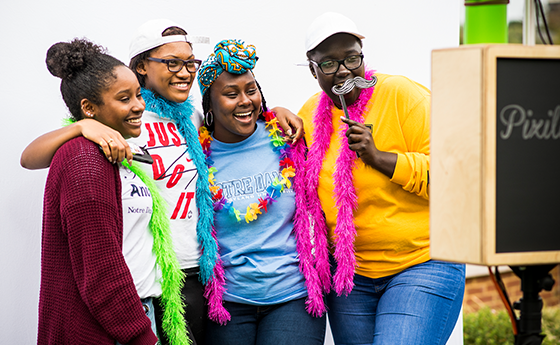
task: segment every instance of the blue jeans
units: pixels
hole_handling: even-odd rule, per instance
[[[154,309],[152,296],[141,300],[143,306],[146,314],[150,320],[151,322],[151,328],[154,333],[157,337],[157,331],[156,326]],[[117,341],[115,345],[123,345]]]
[[[224,303],[225,308],[231,313],[231,319],[224,327],[208,320],[206,339],[207,345],[291,345],[295,344],[302,345],[323,345],[326,327],[326,317],[316,318],[308,314],[305,309],[305,297],[276,305],[258,306],[228,302]]]
[[[391,276],[373,279],[356,274],[354,278],[355,287],[347,297],[343,295],[338,298],[333,291],[326,297],[329,309],[328,316],[334,340],[337,345],[355,344],[398,345],[423,344],[446,344],[458,318],[463,299],[465,282],[465,265],[431,260],[430,261],[408,268],[401,272]]]

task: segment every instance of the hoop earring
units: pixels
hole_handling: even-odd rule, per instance
[[[259,116],[261,116],[263,114],[264,110],[262,103],[261,104]]]
[[[213,114],[211,110],[206,114],[206,115],[204,119],[204,124],[205,122],[206,127],[210,127],[213,123]]]

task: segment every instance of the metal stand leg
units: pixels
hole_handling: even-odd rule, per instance
[[[525,266],[521,267],[515,266],[511,267],[515,274],[521,278],[521,288],[524,295],[519,301],[514,303],[514,308],[520,310],[520,316],[518,324],[518,333],[515,338],[515,345],[541,345],[545,335],[541,334],[542,331],[541,326],[543,304],[539,294],[542,289],[550,291],[555,281],[549,273],[556,265],[540,265],[538,266]]]

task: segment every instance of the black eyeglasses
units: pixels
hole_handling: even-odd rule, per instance
[[[341,64],[345,66],[346,69],[350,70],[354,70],[358,68],[362,65],[363,59],[363,54],[353,55],[349,56],[344,59],[340,60],[329,60],[319,63],[310,59],[309,61],[319,67],[323,74],[328,75],[334,74],[338,71]]]
[[[193,59],[188,60],[176,59],[164,59],[148,57],[147,59],[149,60],[166,64],[169,71],[174,73],[179,72],[185,65],[188,72],[195,73],[199,68],[202,62],[201,60]]]

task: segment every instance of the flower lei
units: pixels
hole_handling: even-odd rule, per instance
[[[213,166],[213,162],[210,157],[211,153],[211,143],[213,139],[205,126],[199,129],[199,140],[206,158],[206,163],[208,167],[208,179],[212,196],[214,210],[217,211],[223,210],[227,211],[232,218],[239,222],[243,217],[247,223],[256,220],[263,209],[266,214],[269,206],[276,202],[285,188],[290,189],[292,186],[291,178],[295,176],[295,170],[294,163],[291,158],[291,150],[289,145],[284,142],[283,132],[278,126],[278,121],[273,112],[268,111],[264,113],[266,125],[265,128],[269,128],[269,136],[274,152],[280,152],[280,157],[279,166],[281,179],[275,177],[270,186],[266,188],[267,193],[264,198],[259,198],[257,203],[251,203],[247,208],[246,213],[242,213],[233,206],[233,202],[228,202],[224,195],[222,188],[216,185],[215,174],[219,171]]]
[[[327,251],[326,226],[321,227],[325,231],[309,230],[319,222],[325,223],[322,212],[317,219],[312,219],[308,202],[311,193],[317,195],[316,191],[306,188],[306,178],[304,173],[305,169],[301,169],[305,164],[306,149],[304,140],[300,140],[291,146],[283,141],[274,113],[265,112],[265,120],[269,129],[273,151],[281,153],[280,168],[288,169],[282,174],[284,183],[278,181],[271,191],[276,195],[279,185],[289,189],[292,184],[289,178],[293,176],[293,189],[295,193],[296,209],[294,220],[294,231],[296,238],[296,248],[299,258],[299,267],[305,278],[305,283],[308,293],[306,301],[306,309],[308,313],[316,317],[320,317],[326,313],[325,301],[323,297],[323,292],[327,291],[330,284],[330,275],[319,273],[316,267],[315,253],[320,247]],[[209,318],[223,326],[231,317],[222,304],[222,297],[216,288],[213,294],[205,294],[210,296],[209,301]],[[210,146],[212,139],[206,128],[202,127],[199,131],[201,145],[207,157],[207,162],[210,167],[213,163],[210,157]],[[221,270],[220,279],[211,280],[208,285],[214,284],[219,286],[223,295],[224,278],[222,260],[218,258],[217,268]],[[215,203],[223,197],[223,192],[219,195],[220,187],[212,189],[216,196]],[[329,272],[328,255],[326,253],[326,268]],[[295,167],[299,169],[301,173],[295,174]],[[269,205],[267,200],[267,204],[261,203],[264,207]],[[271,202],[275,202],[275,198],[271,197]],[[211,183],[211,188],[216,186]]]
[[[335,165],[334,177],[334,196],[338,212],[334,235],[335,247],[334,257],[337,263],[337,269],[333,278],[334,288],[339,297],[342,293],[349,294],[352,290],[354,285],[353,280],[356,264],[354,248],[354,241],[356,234],[356,228],[354,223],[353,212],[357,207],[357,194],[353,182],[353,170],[356,165],[356,154],[349,148],[345,134],[348,126],[342,126],[338,134],[341,143]],[[332,116],[333,101],[323,92],[321,92],[316,110],[313,115],[313,142],[309,150],[306,168],[306,186],[317,192],[319,173],[322,168],[323,161],[333,133]],[[363,114],[375,88],[362,89],[357,100],[348,107],[350,119],[362,123],[364,122]],[[326,232],[326,224],[321,219],[320,201],[316,192],[309,194],[309,201],[312,217],[316,220],[315,229],[320,233]],[[326,246],[318,245],[316,253],[317,260],[316,265],[319,276],[323,278],[330,274]],[[366,70],[365,77],[370,80],[375,71]],[[324,291],[329,291],[330,286],[323,286]]]

